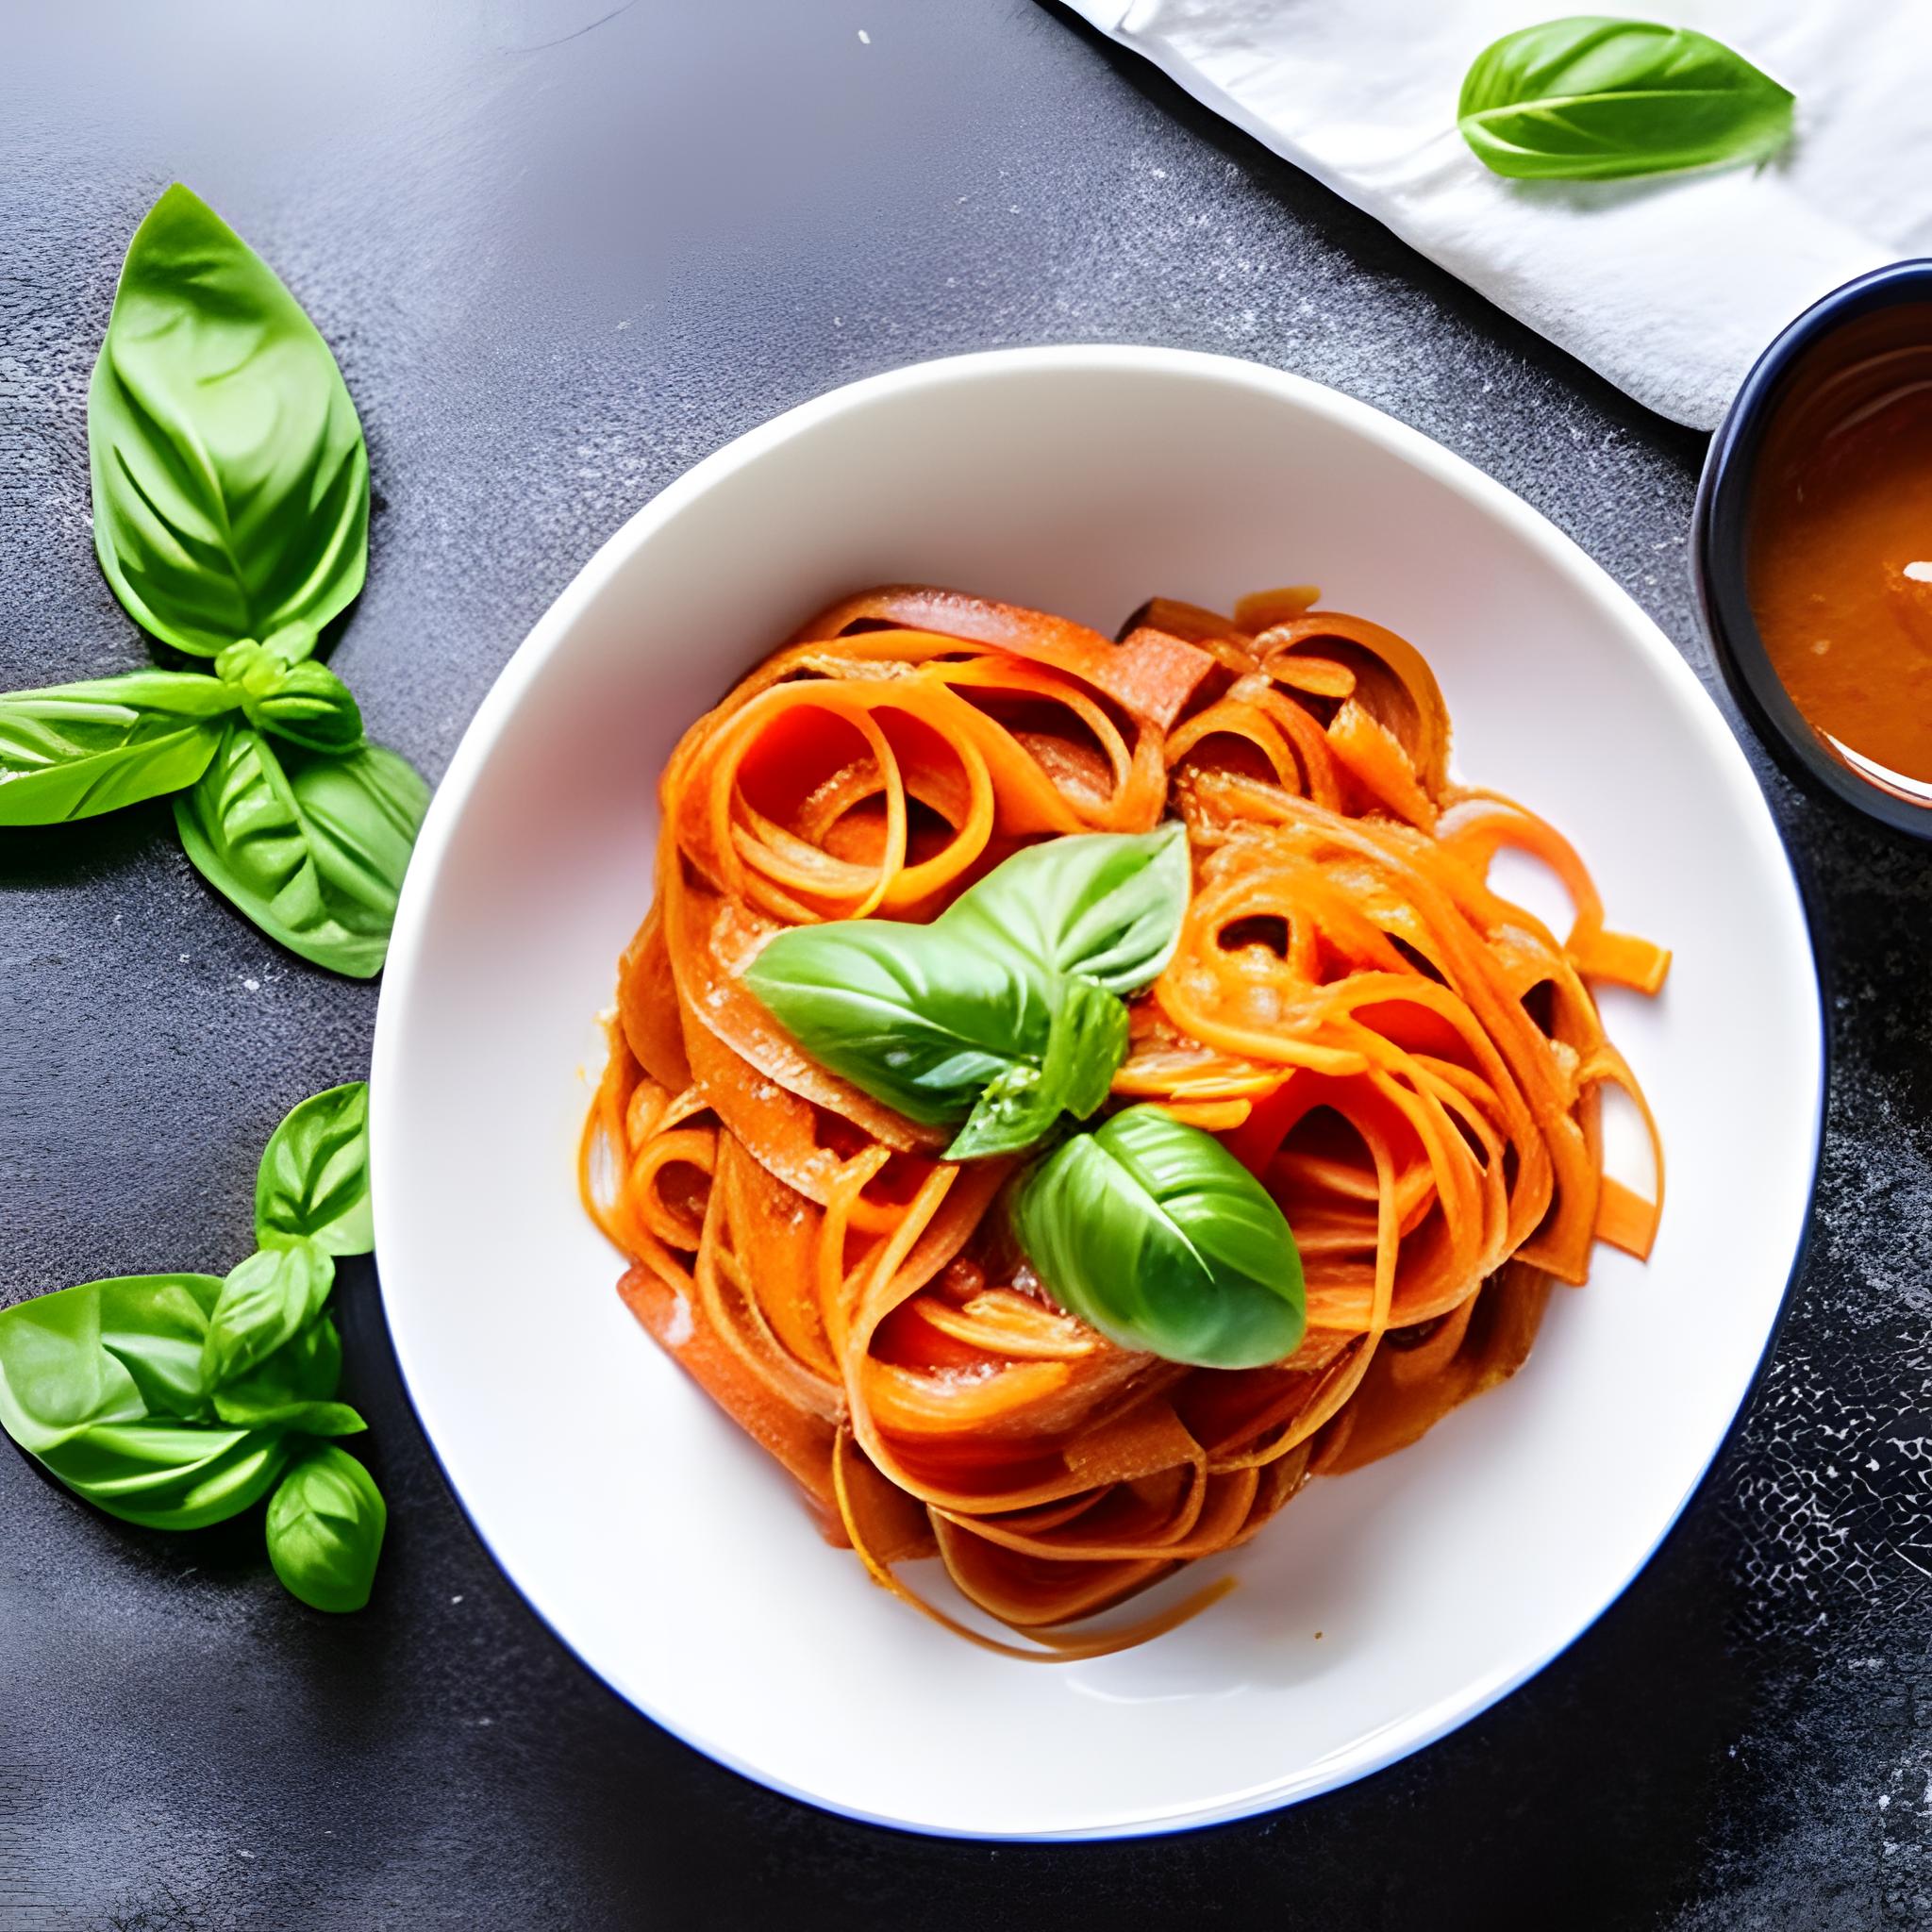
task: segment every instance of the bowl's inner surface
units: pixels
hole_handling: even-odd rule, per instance
[[[1916,804],[1932,804],[1932,302],[1881,307],[1827,330],[1800,354],[1772,397],[1751,481],[1745,541],[1751,615],[1772,668],[1819,745],[1865,781]]]
[[[1552,1657],[1612,1599],[1672,1520],[1723,1437],[1769,1337],[1809,1199],[1820,1078],[1819,1010],[1806,932],[1782,851],[1742,757],[1683,664],[1605,577],[1511,497],[1374,412],[1268,371],[1161,352],[1062,350],[968,358],[860,385],[737,444],[646,511],[546,618],[483,710],[440,797],[409,882],[378,1024],[375,1157],[383,1286],[402,1364],[430,1437],[483,1537],[535,1607],[601,1675],[683,1736],[763,1779],[846,1810],[932,1829],[1014,1834],[1100,1832],[1234,1815],[1357,1776],[1453,1725]],[[1454,718],[1458,775],[1520,797],[1576,841],[1603,890],[1611,922],[1677,949],[1663,998],[1606,997],[1607,1022],[1658,1109],[1670,1158],[1670,1199],[1651,1265],[1602,1250],[1589,1289],[1558,1295],[1527,1369],[1406,1452],[1357,1475],[1317,1482],[1233,1562],[1241,1587],[1209,1613],[1145,1649],[1078,1666],[1024,1665],[984,1655],[911,1616],[814,1535],[785,1477],[658,1354],[612,1292],[620,1263],[578,1212],[572,1160],[618,954],[650,900],[657,773],[682,728],[804,616],[840,592],[883,579],[930,580],[1059,611],[1108,630],[1153,591],[1224,607],[1242,590],[1301,580],[1411,638],[1438,671]]]

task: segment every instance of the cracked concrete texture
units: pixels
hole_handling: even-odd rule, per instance
[[[507,0],[474,8],[258,9],[209,0],[192,14],[128,10],[108,43],[75,8],[21,25],[0,78],[0,685],[49,682],[138,663],[142,650],[91,560],[82,398],[126,235],[168,178],[187,178],[275,262],[337,349],[369,433],[377,495],[370,587],[336,651],[375,733],[437,775],[494,672],[596,544],[675,475],[756,422],[845,380],[909,359],[1014,341],[1139,340],[1236,352],[1328,382],[1420,427],[1514,488],[1602,561],[1711,680],[1691,614],[1683,546],[1701,441],[1643,412],[1147,74],[1027,0],[920,8],[909,0],[735,0],[728,6]],[[1773,1362],[1741,1426],[1678,1529],[1625,1598],[1539,1679],[1450,1740],[1357,1788],[1273,1818],[1168,1841],[1048,1850],[924,1842],[824,1819],[712,1767],[616,1704],[531,1619],[470,1538],[407,1411],[366,1264],[344,1271],[347,1372],[393,1519],[373,1613],[325,1623],[282,1595],[244,1527],[183,1540],[140,1535],[89,1514],[8,1453],[0,1469],[0,1925],[185,1928],[748,1924],[782,1902],[792,1924],[1232,1924],[1857,1928],[1932,1923],[1932,1523],[1927,1505],[1932,864],[1767,777],[1832,969],[1830,1125],[1814,1236]],[[113,1271],[225,1265],[243,1249],[255,1151],[288,1104],[364,1066],[375,994],[283,956],[201,888],[155,807],[80,828],[10,837],[0,858],[0,1300]]]

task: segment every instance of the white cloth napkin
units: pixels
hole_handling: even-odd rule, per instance
[[[1673,0],[1635,15],[1709,32],[1778,79],[1797,95],[1797,138],[1766,165],[1622,183],[1522,183],[1494,176],[1472,155],[1455,127],[1457,95],[1470,60],[1501,34],[1588,7],[1557,0],[1068,0],[1093,25],[1160,66],[1187,90],[1651,408],[1690,425],[1713,428],[1750,364],[1783,325],[1821,294],[1881,262],[1932,252],[1932,0]]]

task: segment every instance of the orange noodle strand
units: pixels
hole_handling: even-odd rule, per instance
[[[608,1058],[579,1143],[585,1208],[630,1262],[619,1291],[666,1353],[798,1483],[828,1540],[851,1547],[875,1580],[941,1625],[1008,1656],[1053,1660],[1099,1656],[1166,1631],[1232,1587],[1224,1576],[1149,1620],[1069,1630],[1186,1565],[1244,1543],[1315,1474],[1340,1474],[1405,1446],[1527,1358],[1553,1281],[1582,1283],[1598,1240],[1647,1257],[1662,1206],[1662,1145],[1641,1089],[1602,1028],[1593,984],[1658,991],[1669,953],[1606,926],[1602,901],[1574,848],[1519,804],[1449,779],[1450,718],[1424,656],[1382,625],[1323,608],[1307,585],[1243,597],[1233,616],[1155,598],[1112,641],[1071,621],[945,590],[900,584],[849,597],[810,622],[687,732],[663,773],[657,897],[620,963]],[[1130,1045],[1112,1091],[1217,1136],[1281,1205],[1302,1253],[1309,1326],[1293,1356],[1259,1370],[1192,1369],[1118,1346],[1059,1306],[1013,1242],[1001,1201],[1022,1160],[942,1161],[943,1132],[907,1121],[808,1058],[742,985],[742,970],[772,933],[805,923],[875,916],[925,921],[1024,844],[1071,832],[1141,832],[1171,817],[1187,826],[1193,885],[1178,945],[1159,980],[1130,1002]],[[1603,1172],[1599,1108],[1606,1084],[1628,1095],[1649,1134],[1656,1177],[1647,1193]],[[1504,848],[1543,864],[1568,893],[1573,924],[1560,937],[1488,883]],[[1024,1641],[997,1640],[911,1589],[904,1566],[937,1557],[962,1599]]]

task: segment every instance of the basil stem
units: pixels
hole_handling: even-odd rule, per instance
[[[1114,1074],[1128,1050],[1128,1014],[1121,1001],[1089,979],[1058,974],[1048,1041],[1039,1062],[1017,1061],[984,1089],[966,1122],[944,1154],[949,1161],[1018,1152],[1035,1143],[1052,1129],[1063,1112],[1084,1120],[1106,1101]]]
[[[339,756],[359,748],[364,741],[360,710],[347,686],[328,668],[312,660],[288,661],[271,647],[245,639],[222,650],[215,661],[215,675],[239,691],[242,710],[252,724],[306,748]]]

